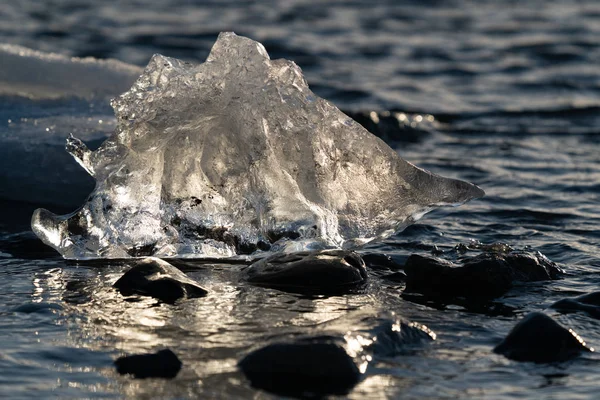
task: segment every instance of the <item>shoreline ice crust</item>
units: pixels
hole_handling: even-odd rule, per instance
[[[329,248],[349,248],[400,231],[437,206],[460,204],[483,195],[483,191],[473,184],[432,174],[405,161],[392,149],[330,103],[311,93],[298,65],[288,60],[271,60],[262,44],[231,33],[221,33],[205,63],[196,65],[156,54],[131,89],[111,102],[119,123],[116,130],[94,153],[75,137],[67,139],[67,150],[96,181],[96,187],[84,205],[72,214],[59,217],[44,209],[37,209],[32,217],[32,229],[38,237],[68,259],[123,258],[142,256],[208,258],[253,257],[276,251],[296,251]]]

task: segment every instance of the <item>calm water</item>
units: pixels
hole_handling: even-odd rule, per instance
[[[56,212],[73,210],[94,186],[60,148],[69,131],[97,145],[115,126],[107,100],[128,86],[136,70],[123,73],[118,84],[107,75],[78,76],[68,63],[60,77],[50,82],[47,61],[36,61],[24,68],[18,58],[0,60],[0,397],[234,398],[239,397],[271,398],[269,394],[251,389],[235,365],[252,348],[295,335],[356,329],[359,317],[387,310],[432,328],[439,340],[406,355],[380,360],[370,365],[364,380],[348,395],[352,398],[593,398],[597,392],[599,355],[594,353],[567,363],[544,365],[512,362],[490,351],[524,313],[545,309],[558,299],[598,290],[600,261],[600,5],[593,1],[409,1],[373,3],[361,0],[327,3],[303,1],[270,2],[214,1],[199,7],[187,1],[138,1],[116,6],[111,2],[29,0],[0,4],[0,42],[71,56],[109,57],[143,67],[153,52],[203,62],[219,31],[232,30],[264,43],[272,58],[286,57],[299,63],[314,91],[348,111],[403,111],[401,139],[389,143],[407,160],[438,173],[475,182],[487,191],[487,196],[459,208],[436,211],[401,234],[367,247],[401,261],[413,253],[430,254],[434,246],[451,253],[458,244],[503,242],[517,249],[532,248],[560,264],[568,272],[564,280],[514,286],[487,314],[455,305],[422,305],[401,299],[403,285],[386,283],[374,270],[366,293],[313,299],[238,284],[240,266],[203,266],[186,271],[210,291],[209,297],[170,306],[151,301],[127,302],[110,287],[123,272],[122,265],[70,265],[40,243],[29,231],[30,211],[42,204]],[[117,375],[111,363],[119,355],[158,350],[169,346],[185,363],[176,380],[136,380]],[[557,315],[558,321],[578,332],[592,347],[600,348],[599,321],[583,314]],[[41,91],[39,82],[58,88],[74,88],[71,93]],[[19,72],[19,90],[7,71]]]

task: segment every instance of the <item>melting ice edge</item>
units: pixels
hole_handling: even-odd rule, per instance
[[[118,123],[116,130],[96,151],[90,151],[83,142],[73,137],[67,139],[67,151],[96,179],[96,186],[85,204],[71,214],[58,216],[44,209],[37,209],[32,216],[32,229],[37,236],[67,259],[121,258],[142,256],[208,258],[253,257],[280,251],[287,252],[328,248],[350,248],[400,231],[436,207],[461,204],[484,195],[484,191],[471,183],[439,176],[419,168],[404,160],[392,149],[330,103],[311,92],[297,64],[287,60],[271,60],[261,43],[230,33],[221,33],[204,63],[197,65],[156,54],[131,89],[112,101]]]

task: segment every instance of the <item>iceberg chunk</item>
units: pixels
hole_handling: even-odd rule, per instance
[[[142,256],[212,258],[235,257],[277,251],[295,251],[328,248],[348,248],[400,231],[436,206],[461,204],[485,193],[473,184],[432,174],[405,161],[392,149],[330,103],[311,92],[298,66],[289,60],[271,60],[261,43],[230,33],[221,33],[205,63],[196,65],[156,54],[131,89],[112,101],[118,122],[116,130],[96,151],[90,151],[83,142],[71,137],[67,141],[67,149],[96,180],[96,188],[82,207],[70,215],[57,216],[44,209],[37,209],[32,218],[32,228],[39,238],[69,259],[122,258]]]

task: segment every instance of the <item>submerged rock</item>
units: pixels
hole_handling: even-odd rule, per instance
[[[351,251],[339,250],[326,250],[313,252],[303,252],[288,254],[277,254],[256,262],[246,269],[246,281],[252,284],[295,293],[314,294],[342,294],[359,288],[367,282],[367,274],[364,263],[359,254]]]
[[[279,343],[268,345],[249,354],[240,361],[238,365],[244,374],[253,386],[279,395],[296,396],[312,396],[319,397],[327,395],[345,395],[360,381],[361,374],[357,366],[344,348],[334,341],[318,339],[314,339],[288,343]]]
[[[500,344],[494,348],[495,352],[517,361],[528,361],[542,363],[566,361],[579,355],[583,352],[594,352],[573,330],[565,328],[543,313],[535,312],[529,314],[520,321]]]
[[[360,254],[366,266],[370,269],[377,270],[397,270],[402,269],[402,265],[397,262],[390,256],[385,254],[379,253],[367,253],[363,254]]]
[[[41,240],[69,259],[104,258],[122,258],[141,256],[213,258],[246,255],[290,242],[295,249],[346,248],[400,231],[436,207],[460,204],[485,194],[481,189],[469,183],[432,174],[405,161],[391,148],[331,104],[311,93],[298,65],[286,60],[270,60],[262,44],[231,33],[221,33],[204,64],[196,65],[156,54],[131,89],[111,102],[118,120],[116,131],[95,151],[90,151],[82,141],[72,137],[67,140],[67,149],[96,181],[96,187],[86,203],[71,215],[59,216],[40,208],[32,215],[32,229]]]
[[[539,253],[533,254],[521,252],[514,252],[509,254],[495,253],[484,253],[477,256],[464,259],[460,265],[435,257],[412,255],[408,258],[404,268],[406,275],[406,293],[420,293],[428,296],[439,297],[459,297],[479,299],[492,299],[500,296],[507,292],[515,281],[527,282],[557,279],[563,271],[558,266]]]
[[[169,349],[165,349],[153,354],[143,354],[120,357],[115,361],[115,365],[119,374],[130,374],[139,379],[158,377],[165,378],[175,378],[182,366],[182,364],[178,357]]]
[[[371,329],[363,334],[371,343],[366,346],[366,350],[375,356],[382,357],[388,357],[397,355],[415,345],[436,340],[436,334],[424,325],[418,323],[400,320],[401,319],[378,319],[374,328]]]
[[[406,280],[407,276],[405,272],[401,271],[398,271],[393,273],[384,275],[381,276],[382,279],[393,282],[398,283],[406,282]]]
[[[193,298],[205,296],[208,292],[179,270],[167,262],[154,257],[148,257],[134,263],[132,268],[125,273],[121,278],[114,283],[114,287],[118,289],[120,293],[126,296],[137,294],[137,295],[150,296],[160,300],[166,303],[173,303],[178,300],[184,298]]]
[[[505,293],[512,286],[512,276],[510,268],[503,260],[499,259],[494,262],[473,262],[460,266],[445,260],[433,257],[427,257],[419,255],[411,255],[406,262],[404,269],[406,276],[406,287],[405,291],[409,293],[414,292],[437,297],[495,298]]]
[[[254,387],[261,388],[280,395],[307,397],[320,397],[328,395],[345,395],[360,381],[362,376],[368,369],[368,365],[381,357],[393,357],[415,350],[417,345],[435,340],[436,334],[424,325],[403,320],[384,312],[385,316],[373,315],[362,317],[364,311],[358,311],[359,318],[351,316],[331,321],[321,328],[319,336],[304,337],[288,342],[271,344],[252,352],[242,359],[238,365]]]
[[[551,261],[545,256],[539,252],[531,253],[520,251],[513,251],[513,252],[506,254],[504,258],[512,270],[515,281],[516,280],[527,282],[559,279],[564,272],[557,264]]]
[[[594,292],[572,298],[559,300],[550,306],[552,308],[564,313],[582,311],[595,318],[600,320],[600,292]]]

